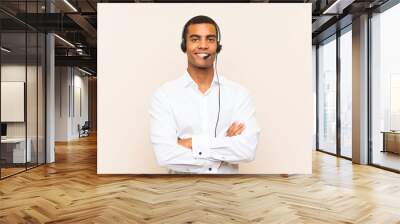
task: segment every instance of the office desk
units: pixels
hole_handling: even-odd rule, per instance
[[[25,152],[25,138],[7,138],[5,139],[1,139],[1,154],[2,158],[7,162],[5,163],[20,163],[31,162],[31,148],[32,142],[30,138],[26,138],[28,143]]]
[[[385,131],[380,133],[383,133],[383,148],[382,152],[390,152],[400,154],[400,132]]]

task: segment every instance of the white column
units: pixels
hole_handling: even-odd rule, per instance
[[[46,74],[47,72],[46,80],[47,90],[46,95],[47,99],[46,118],[47,125],[46,126],[46,146],[47,144],[46,153],[46,163],[51,163],[55,161],[54,135],[55,133],[55,54],[54,34],[47,34],[46,39],[47,50],[46,52],[47,68]]]
[[[365,14],[353,20],[352,29],[352,65],[353,63],[352,70],[353,75],[352,82],[352,92],[353,96],[352,105],[352,162],[359,164],[368,164],[368,15]]]

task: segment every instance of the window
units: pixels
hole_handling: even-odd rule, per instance
[[[336,153],[336,40],[336,36],[334,36],[324,43],[319,45],[318,50],[318,113],[318,149],[332,153]]]
[[[340,38],[340,123],[340,144],[341,142],[340,152],[341,156],[352,158],[352,38],[351,25],[342,31]]]
[[[398,60],[400,57],[400,34],[398,31],[398,26],[400,19],[400,5],[397,5],[379,14],[375,14],[371,19],[371,48],[371,63],[372,67],[371,76],[371,121],[372,153],[371,155],[373,164],[397,170],[400,170],[400,133],[395,131],[400,131],[400,64]]]

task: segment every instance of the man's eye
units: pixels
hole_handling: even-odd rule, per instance
[[[193,42],[196,42],[200,39],[194,38],[190,40]]]
[[[213,38],[211,38],[207,40],[209,40],[209,42],[213,42],[217,41]]]

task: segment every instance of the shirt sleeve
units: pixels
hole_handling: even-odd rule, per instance
[[[208,160],[200,158],[194,158],[191,150],[182,146],[177,143],[177,129],[173,114],[167,98],[162,89],[158,89],[152,97],[149,111],[150,115],[150,122],[151,140],[157,161],[159,165],[173,170],[186,172],[195,170],[207,165]]]
[[[260,129],[257,124],[255,117],[255,109],[249,94],[245,91],[239,99],[235,110],[232,123],[236,121],[237,122],[245,124],[245,130],[238,136],[227,137],[226,132],[229,127],[226,128],[215,138],[206,133],[199,134],[192,137],[192,152],[194,157],[213,160],[225,161],[231,163],[248,162],[254,160],[260,132]]]

